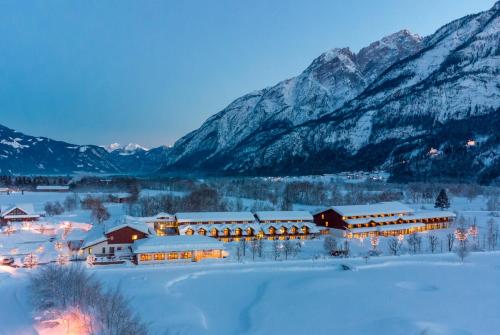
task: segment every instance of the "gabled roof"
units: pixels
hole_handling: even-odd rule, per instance
[[[107,239],[104,233],[104,226],[102,225],[94,225],[87,233],[82,244],[81,249],[85,248],[90,247],[99,243],[106,241]]]
[[[171,220],[175,221],[175,215],[164,212],[161,212],[154,216],[154,218],[158,220],[159,219],[164,219]]]
[[[172,251],[182,251],[205,250],[220,250],[224,249],[224,244],[216,239],[200,235],[194,235],[190,236],[182,235],[177,235],[173,236],[157,236],[135,241],[132,246],[133,253],[169,252]]]
[[[293,221],[297,220],[308,221],[313,221],[312,215],[307,211],[259,211],[254,213],[259,221]]]
[[[11,212],[16,209],[19,209],[26,213],[27,216],[38,216],[35,212],[33,204],[17,204],[13,205],[2,205],[0,211],[0,216],[4,217],[8,215]]]
[[[69,190],[69,186],[65,185],[38,185],[37,187],[36,185],[36,190]]]
[[[255,221],[255,218],[251,212],[186,212],[184,213],[179,213],[175,214],[176,218],[179,223],[198,222],[222,222],[243,221],[247,221],[251,222]]]
[[[391,214],[408,213],[412,213],[415,211],[408,206],[402,203],[398,202],[382,202],[380,203],[361,205],[337,206],[328,207],[326,210],[330,209],[334,211],[343,216],[365,216],[372,215]],[[317,213],[325,212],[324,210]]]
[[[127,227],[143,233],[146,234],[150,235],[149,229],[146,225],[138,223],[131,223],[125,222],[127,223],[123,223],[112,226],[108,226],[105,231],[105,235],[110,233]]]

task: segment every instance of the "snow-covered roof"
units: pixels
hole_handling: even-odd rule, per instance
[[[3,192],[8,192],[11,190],[8,188],[0,187],[0,192],[5,193]]]
[[[65,185],[38,185],[37,187],[36,185],[36,190],[69,190],[69,186]]]
[[[154,216],[153,218],[157,220],[166,220],[175,221],[175,215],[164,212],[161,212]]]
[[[200,222],[225,222],[246,221],[251,222],[255,220],[255,218],[251,212],[187,212],[183,213],[179,213],[175,214],[176,218],[179,223]]]
[[[406,215],[401,215],[381,217],[370,217],[366,218],[350,219],[346,220],[346,224],[366,224],[372,222],[380,223],[381,222],[395,222],[400,219],[403,220],[422,220],[426,219],[447,218],[453,217],[457,216],[452,212],[444,211],[417,211],[412,214]]]
[[[66,235],[65,239],[68,241],[81,241],[85,240],[88,234],[88,231],[80,229],[73,229]]]
[[[106,236],[104,234],[104,226],[102,225],[94,225],[92,229],[88,231],[86,235],[83,243],[81,247],[81,248],[85,248],[90,247],[99,243],[103,242],[107,240]]]
[[[193,235],[189,236],[185,235],[177,235],[173,236],[156,236],[135,241],[132,246],[133,253],[144,253],[161,252],[180,251],[209,250],[220,249],[224,249],[224,244],[216,239],[200,235]]]
[[[242,235],[247,235],[248,228],[251,228],[255,234],[262,230],[262,231],[266,232],[272,227],[279,229],[284,226],[288,230],[295,226],[299,229],[305,227],[309,228],[311,233],[319,232],[318,227],[314,223],[304,222],[283,222],[281,223],[275,223],[261,224],[257,223],[245,224],[205,224],[185,225],[179,228],[180,235],[184,235],[190,229],[197,232],[201,229],[203,229],[209,233],[210,233],[212,229],[217,229],[218,233],[222,233],[225,229],[229,229],[231,232],[235,232],[238,228],[242,230]]]
[[[36,215],[34,207],[34,205],[29,203],[24,203],[26,204],[20,204],[2,205],[0,208],[0,213],[2,213],[2,217],[17,208],[18,208],[27,213],[27,215]],[[18,217],[20,216],[15,216]]]
[[[388,231],[394,231],[406,229],[425,227],[425,224],[421,223],[413,223],[409,224],[400,224],[388,225],[372,227],[368,227],[358,228],[349,229],[346,231],[353,233],[379,232]]]
[[[415,211],[408,206],[402,203],[398,202],[381,202],[381,203],[362,205],[338,206],[333,206],[329,208],[343,216],[356,216],[379,215],[383,214],[406,213],[412,213]]]
[[[123,223],[111,226],[108,226],[105,231],[105,235],[110,233],[126,227],[128,227],[146,234],[150,234],[149,229],[146,225],[138,222],[136,223],[132,223],[127,222]]]
[[[259,221],[294,221],[298,220],[307,221],[313,221],[312,215],[307,211],[259,211],[254,213]]]
[[[456,214],[452,212],[448,211],[418,211],[411,215],[407,215],[403,216],[403,219],[422,219],[441,218],[449,218],[456,217]]]

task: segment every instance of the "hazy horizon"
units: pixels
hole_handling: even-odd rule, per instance
[[[424,36],[431,34],[442,25],[465,15],[489,9],[495,0],[446,0],[435,2],[428,0],[413,3],[388,0],[367,3],[360,0],[349,2],[320,0],[313,3],[301,0],[267,2],[263,0],[246,3],[226,0],[216,2],[190,1],[186,2],[82,1],[50,3],[41,1],[5,2],[0,3],[0,38],[4,49],[0,57],[0,69],[4,75],[0,82],[0,107],[3,115],[0,124],[33,136],[42,136],[77,144],[138,143],[147,147],[173,144],[175,140],[200,126],[207,118],[223,109],[233,100],[249,92],[273,85],[280,81],[297,75],[309,65],[311,61],[325,51],[337,47],[348,47],[356,51],[372,42],[402,29]]]

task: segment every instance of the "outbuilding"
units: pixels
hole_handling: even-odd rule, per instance
[[[189,236],[183,235],[175,236],[155,236],[141,240],[135,241],[132,247],[132,251],[137,264],[148,264],[172,262],[197,262],[204,259],[218,259],[226,257],[228,254],[225,250],[223,243],[215,239],[200,235]]]

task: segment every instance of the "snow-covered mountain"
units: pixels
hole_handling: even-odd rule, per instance
[[[116,164],[105,149],[97,146],[90,145],[80,146],[60,141],[56,141],[43,137],[34,137],[21,133],[0,125],[0,174],[64,174],[82,171],[96,173],[121,173],[123,169]]]
[[[110,144],[101,146],[107,151],[110,153],[117,153],[121,155],[130,155],[135,154],[139,152],[144,152],[149,150],[149,149],[135,143],[130,143],[124,146],[118,143],[114,143]]]
[[[164,167],[164,171],[193,170],[219,173],[270,174],[304,174],[380,168],[390,170],[397,179],[430,178],[434,177],[490,180],[497,177],[499,172],[500,38],[500,1],[490,10],[453,21],[424,39],[404,30],[371,44],[356,54],[347,48],[330,50],[319,57],[300,75],[271,87],[248,94],[236,100],[223,110],[210,118],[199,128],[179,140],[169,152]],[[428,155],[431,148],[439,149],[440,155]],[[468,140],[475,140],[476,146],[466,146]]]
[[[433,34],[424,38],[403,30],[373,43],[356,53],[347,48],[332,49],[319,56],[299,75],[270,87],[244,95],[210,118],[198,129],[181,138],[173,147],[159,147],[148,150],[137,145],[81,146],[23,134],[0,126],[0,173],[71,173],[79,171],[98,173],[181,173],[242,174],[251,175],[331,173],[340,171],[382,169],[389,171],[396,180],[431,179],[478,180],[486,183],[500,176],[500,1],[492,9],[456,20],[440,28]]]

